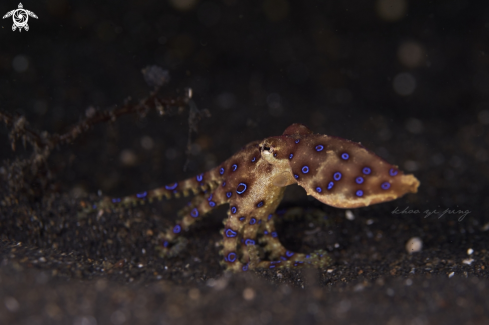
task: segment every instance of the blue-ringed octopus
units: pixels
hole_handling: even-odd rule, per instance
[[[157,199],[195,195],[190,203],[179,213],[180,217],[172,227],[159,235],[161,242],[159,249],[162,256],[173,256],[182,249],[182,235],[196,222],[202,219],[212,210],[223,204],[229,204],[228,215],[224,222],[222,254],[222,262],[229,271],[244,271],[255,268],[269,268],[311,266],[320,267],[331,264],[331,259],[325,251],[320,250],[310,254],[295,253],[285,248],[279,240],[273,222],[276,210],[288,185],[297,184],[304,188],[307,194],[328,205],[339,208],[356,208],[393,200],[407,193],[416,193],[420,182],[412,175],[407,175],[358,143],[332,136],[315,134],[302,124],[293,124],[280,136],[269,137],[261,141],[252,142],[214,169],[191,178],[155,189],[122,198],[105,199],[98,205],[98,209],[109,208],[115,205],[135,205]],[[259,249],[266,251],[268,260],[260,260]]]

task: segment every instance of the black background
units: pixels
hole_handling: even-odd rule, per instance
[[[43,200],[14,209],[2,207],[2,287],[5,304],[0,307],[0,317],[12,323],[79,323],[121,323],[114,311],[120,309],[128,323],[191,323],[213,321],[220,323],[273,323],[277,322],[322,323],[330,319],[343,323],[433,324],[437,323],[478,324],[487,323],[487,253],[489,130],[489,81],[488,64],[489,6],[483,1],[388,1],[297,1],[277,0],[255,1],[196,1],[186,9],[179,8],[185,1],[24,1],[24,8],[33,11],[39,18],[29,18],[30,31],[11,31],[11,17],[0,21],[0,110],[24,114],[33,128],[61,134],[84,117],[88,106],[105,109],[121,104],[129,96],[137,101],[149,93],[140,70],[154,64],[169,70],[172,80],[163,91],[171,94],[191,86],[196,107],[209,110],[212,116],[202,120],[194,137],[188,169],[183,171],[188,131],[186,114],[162,117],[152,112],[145,118],[125,117],[109,125],[97,126],[69,146],[62,146],[50,156],[49,165],[56,175],[54,188]],[[213,167],[250,141],[281,134],[288,125],[299,122],[315,131],[358,141],[401,168],[415,174],[421,183],[418,193],[383,205],[355,210],[356,220],[339,222],[341,248],[332,250],[335,257],[334,272],[320,271],[318,276],[298,271],[221,278],[224,289],[209,286],[208,279],[222,276],[216,244],[224,209],[214,215],[208,225],[199,226],[189,237],[189,248],[181,257],[164,262],[155,255],[151,240],[141,235],[148,228],[161,231],[177,211],[171,204],[135,209],[101,223],[95,214],[93,223],[76,221],[77,200],[100,191],[113,197],[145,190],[189,177]],[[344,212],[307,199],[300,189],[292,188],[285,201],[323,209],[330,215],[343,218]],[[461,222],[458,213],[424,218],[424,214],[392,215],[392,209],[409,207],[413,209],[471,211]],[[30,148],[11,151],[5,127],[0,128],[1,160],[29,154]],[[418,254],[408,255],[403,246],[412,236],[422,237],[425,249]],[[114,264],[124,258],[127,262],[110,276],[93,266],[108,261]],[[87,307],[68,307],[71,297],[85,297]],[[245,287],[254,288],[257,296],[250,302],[241,297]],[[396,86],[405,89],[405,79],[416,82],[413,91],[403,95]],[[104,245],[108,232],[120,239],[115,248]],[[2,15],[19,4],[3,0],[0,6]],[[144,296],[147,313],[138,316],[138,296]],[[53,297],[38,301],[33,297],[49,288]],[[74,264],[55,263],[71,252]],[[190,299],[192,288],[200,290],[199,299]],[[38,263],[40,247],[48,262]],[[15,252],[18,241],[24,242],[21,254]],[[42,223],[33,226],[33,210]],[[122,227],[132,235],[119,238]],[[13,296],[20,308],[10,308]],[[467,257],[475,260],[470,265],[462,263]],[[116,300],[123,293],[133,298]],[[419,51],[417,58],[406,46]],[[124,220],[138,220],[129,227]],[[413,285],[406,285],[405,278],[413,279]],[[476,253],[467,256],[469,247]],[[179,297],[172,301],[172,291]]]

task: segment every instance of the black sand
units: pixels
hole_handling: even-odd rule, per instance
[[[30,31],[11,32],[12,19],[2,20],[0,47],[0,110],[25,115],[32,128],[62,134],[84,117],[88,106],[104,109],[122,104],[129,95],[136,101],[150,92],[139,70],[153,63],[169,70],[172,80],[162,93],[174,94],[176,90],[191,86],[197,108],[208,109],[213,116],[202,120],[194,136],[188,169],[183,171],[188,130],[187,112],[160,117],[153,111],[143,120],[134,115],[94,127],[71,144],[58,147],[48,158],[51,181],[28,180],[26,192],[15,193],[16,203],[0,206],[0,324],[375,324],[489,324],[488,180],[489,142],[488,5],[457,1],[411,1],[398,19],[390,22],[377,13],[375,1],[274,1],[256,2],[232,1],[200,2],[190,11],[179,11],[162,1],[107,2],[58,0],[23,4],[40,18],[29,18]],[[113,196],[132,194],[189,177],[215,166],[250,141],[281,133],[293,122],[304,123],[314,131],[358,141],[401,168],[414,174],[421,182],[419,192],[385,204],[353,210],[354,220],[345,218],[345,211],[328,207],[307,197],[301,188],[290,187],[282,207],[301,206],[307,210],[320,209],[329,224],[305,218],[280,222],[279,237],[288,248],[306,252],[321,248],[328,250],[336,262],[325,269],[260,271],[227,275],[219,263],[219,233],[226,210],[221,208],[186,234],[188,245],[178,257],[163,260],[156,255],[156,233],[171,224],[185,200],[168,201],[109,213],[80,213],[80,201],[98,201],[97,191]],[[7,168],[14,158],[28,157],[33,150],[18,140],[16,152],[11,152],[7,127],[0,127],[1,198],[8,196]],[[408,40],[423,51],[419,60],[398,58],[398,53]],[[419,237],[423,243],[422,251],[410,255],[404,246],[411,237]],[[1,2],[0,13],[14,9],[18,4]]]

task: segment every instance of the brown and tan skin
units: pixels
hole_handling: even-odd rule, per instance
[[[301,266],[323,266],[332,262],[324,250],[308,255],[296,253],[287,250],[277,238],[273,223],[273,216],[282,198],[286,186],[296,183],[303,187],[307,193],[325,204],[340,208],[353,208],[367,206],[396,199],[407,193],[416,193],[420,182],[413,176],[405,174],[359,144],[341,138],[314,134],[302,124],[293,124],[280,136],[268,138],[260,142],[252,142],[219,166],[207,172],[190,179],[165,186],[161,188],[118,199],[105,199],[98,208],[110,207],[114,204],[135,204],[163,197],[197,194],[188,206],[181,210],[180,219],[173,228],[160,235],[162,242],[161,253],[165,256],[175,255],[183,246],[180,234],[211,210],[222,204],[229,204],[228,216],[224,223],[222,252],[227,269],[236,271],[259,267],[267,268]],[[265,244],[264,249],[274,261],[260,260],[257,235],[262,234],[260,242]]]

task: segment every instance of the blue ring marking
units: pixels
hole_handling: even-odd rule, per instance
[[[164,241],[163,245],[165,248],[168,247],[169,242],[168,241]]]
[[[277,236],[277,232],[273,232],[271,233],[272,237],[276,238]]]
[[[270,265],[269,267],[270,269],[275,268],[275,265]]]
[[[257,205],[258,208],[263,207],[264,203],[263,201],[260,201]]]
[[[177,187],[178,183],[174,183],[173,185],[167,185],[164,187],[168,190],[173,190]]]
[[[360,176],[356,178],[355,181],[357,184],[362,184],[364,181],[363,177]]]
[[[340,172],[335,172],[333,176],[336,181],[339,181],[341,179],[342,175]]]
[[[309,167],[307,166],[303,166],[301,170],[303,172],[301,173],[307,174],[309,171]]]
[[[298,144],[300,141],[300,139],[298,139],[294,141],[296,142],[294,143]]]
[[[250,220],[249,224],[252,225],[254,225],[256,222],[256,218],[252,217]]]
[[[289,155],[289,159],[292,159],[294,155],[292,153]]]
[[[196,176],[197,181],[200,182],[202,181],[203,177],[203,173],[201,174]]]
[[[231,213],[234,214],[237,212],[237,208],[234,206],[232,207],[231,208]]]
[[[294,174],[294,178],[298,179],[300,177],[296,174]]]
[[[225,171],[226,170],[222,167],[221,167],[219,172],[221,176],[222,175],[223,175]]]
[[[327,189],[330,190],[333,188],[334,184],[332,181],[330,182],[329,183]]]
[[[325,148],[324,147],[323,145],[318,145],[315,147],[316,151],[320,152],[321,151]]]
[[[344,160],[348,160],[349,158],[349,154],[345,152],[346,153],[342,153],[341,158]]]
[[[236,191],[238,195],[239,194],[240,195],[244,193],[247,189],[247,185],[244,183],[239,183]],[[238,190],[241,185],[242,187],[243,185],[244,189],[240,191]]]
[[[310,258],[310,255],[306,255],[305,258],[308,259]]]
[[[222,187],[225,187],[226,186],[226,182],[225,180],[222,184]]]
[[[256,161],[256,157],[252,157],[254,158],[250,161],[252,162],[255,162]]]
[[[245,219],[245,217],[241,217],[240,216],[239,221],[244,221]]]
[[[233,230],[229,228],[227,229],[226,229],[225,233],[226,237],[231,238],[235,237],[237,236],[237,232],[233,231]]]
[[[318,193],[321,193],[322,191],[321,187],[317,187],[316,190]]]
[[[371,173],[371,169],[368,167],[364,167],[362,171],[365,175],[369,175]]]
[[[213,201],[209,201],[209,206],[211,207],[215,207],[216,205],[217,204]]]
[[[136,194],[137,198],[143,198],[147,196],[147,192],[144,192]]]
[[[285,261],[287,260],[288,259],[283,256],[280,256],[280,259],[284,261]]]
[[[268,235],[268,231],[265,230],[264,233],[266,235]]]
[[[356,195],[359,197],[363,196],[363,191],[362,190],[358,190],[357,192],[356,190]]]
[[[112,203],[117,203],[121,202],[121,199],[119,198],[113,198],[112,201]]]
[[[381,184],[381,188],[384,190],[385,190],[389,189],[391,185],[390,184],[389,182],[385,182]]]
[[[271,213],[268,217],[268,221],[269,220],[271,219],[273,215]]]
[[[230,252],[227,256],[227,260],[232,263],[236,261],[237,257],[236,253],[234,252]]]
[[[198,212],[197,208],[195,208],[190,212],[192,213],[190,213],[193,218],[195,218],[199,216],[199,212]]]
[[[288,257],[292,257],[294,254],[294,252],[288,251],[286,251],[286,256]]]
[[[227,198],[230,198],[232,196],[232,192],[227,192],[226,194]]]
[[[236,171],[238,166],[236,165],[238,164],[234,164],[233,166],[232,164],[232,170],[233,172]]]
[[[248,269],[248,264],[246,264],[242,267],[242,271],[247,271]]]
[[[398,174],[398,170],[397,170],[393,168],[392,167],[389,171],[390,176],[396,176]]]
[[[175,227],[174,225],[173,232],[176,234],[180,233],[181,229],[181,226],[180,225],[176,225]]]
[[[251,239],[247,239],[246,238],[245,243],[246,246],[251,245],[255,245],[255,241]]]
[[[213,196],[212,192],[209,197],[206,199],[209,201],[211,201]]]

